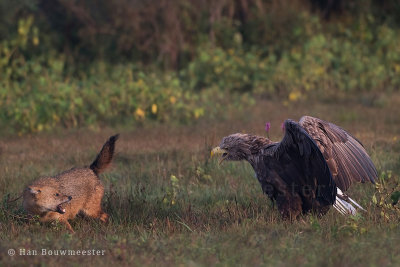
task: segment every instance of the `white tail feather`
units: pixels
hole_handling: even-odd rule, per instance
[[[352,205],[350,204],[352,203],[358,208],[364,211],[366,210],[363,208],[357,203],[352,199],[346,195],[338,188],[337,189],[337,193],[336,200],[333,206],[337,210],[343,215],[355,215],[358,213],[357,212],[356,208]],[[343,199],[343,198],[348,199],[351,203],[348,202]]]
[[[354,204],[360,209],[366,212],[367,211],[363,208],[357,203],[352,199],[349,197],[349,200]]]

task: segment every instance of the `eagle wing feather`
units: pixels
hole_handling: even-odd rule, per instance
[[[353,182],[361,182],[363,183],[367,181],[374,183],[377,176],[377,171],[371,159],[360,141],[337,125],[309,116],[304,116],[300,119],[299,123],[311,137],[314,139],[327,162],[337,186],[345,192]]]

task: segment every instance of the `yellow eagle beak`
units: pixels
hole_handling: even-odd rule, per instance
[[[214,148],[211,151],[211,158],[215,155],[219,155],[217,154],[221,155],[225,153],[228,153],[227,150],[223,149],[222,150],[219,146]],[[220,162],[219,160],[219,164],[223,163],[221,162],[227,157],[225,156],[226,157],[221,157]]]

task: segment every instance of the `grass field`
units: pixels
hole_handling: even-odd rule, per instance
[[[2,202],[0,209],[0,266],[15,265],[85,265],[108,266],[112,263],[124,266],[177,266],[229,266],[233,265],[252,266],[268,265],[279,266],[305,265],[310,266],[373,266],[400,265],[400,216],[395,214],[385,221],[372,199],[375,190],[372,184],[362,184],[351,187],[350,195],[369,211],[358,218],[345,218],[332,209],[322,218],[307,216],[293,223],[281,220],[276,208],[262,192],[250,166],[246,162],[218,164],[209,158],[210,148],[217,145],[223,136],[236,132],[247,132],[265,136],[264,123],[269,120],[272,125],[270,136],[272,140],[280,140],[282,136],[280,125],[285,118],[299,119],[303,115],[311,115],[337,123],[361,140],[370,154],[381,176],[392,170],[392,180],[399,180],[400,124],[400,95],[392,95],[379,102],[354,99],[337,103],[312,101],[286,106],[262,99],[254,106],[232,115],[225,121],[201,121],[191,126],[147,125],[137,128],[127,127],[116,129],[105,128],[97,131],[81,129],[22,136],[0,136],[0,195]],[[103,201],[104,208],[111,218],[108,224],[80,217],[70,223],[77,233],[70,235],[61,224],[41,224],[36,220],[28,219],[21,207],[21,200],[7,204],[7,195],[13,198],[18,196],[29,182],[43,175],[52,175],[72,167],[90,164],[107,138],[117,132],[121,132],[113,167],[100,177],[107,189]],[[104,250],[104,256],[41,256],[42,249]],[[37,256],[20,255],[20,249],[39,252]],[[9,249],[16,249],[16,256],[7,255]]]

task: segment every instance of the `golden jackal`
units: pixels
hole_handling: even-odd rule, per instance
[[[44,177],[37,180],[25,188],[23,195],[23,206],[30,214],[40,215],[40,221],[44,222],[57,220],[65,224],[69,231],[74,232],[68,220],[74,218],[79,212],[94,218],[99,218],[102,222],[107,222],[108,216],[101,208],[101,200],[104,194],[104,187],[99,179],[98,175],[105,170],[112,160],[116,141],[119,135],[116,135],[109,138],[94,161],[89,167],[75,168],[63,172],[53,177]]]

